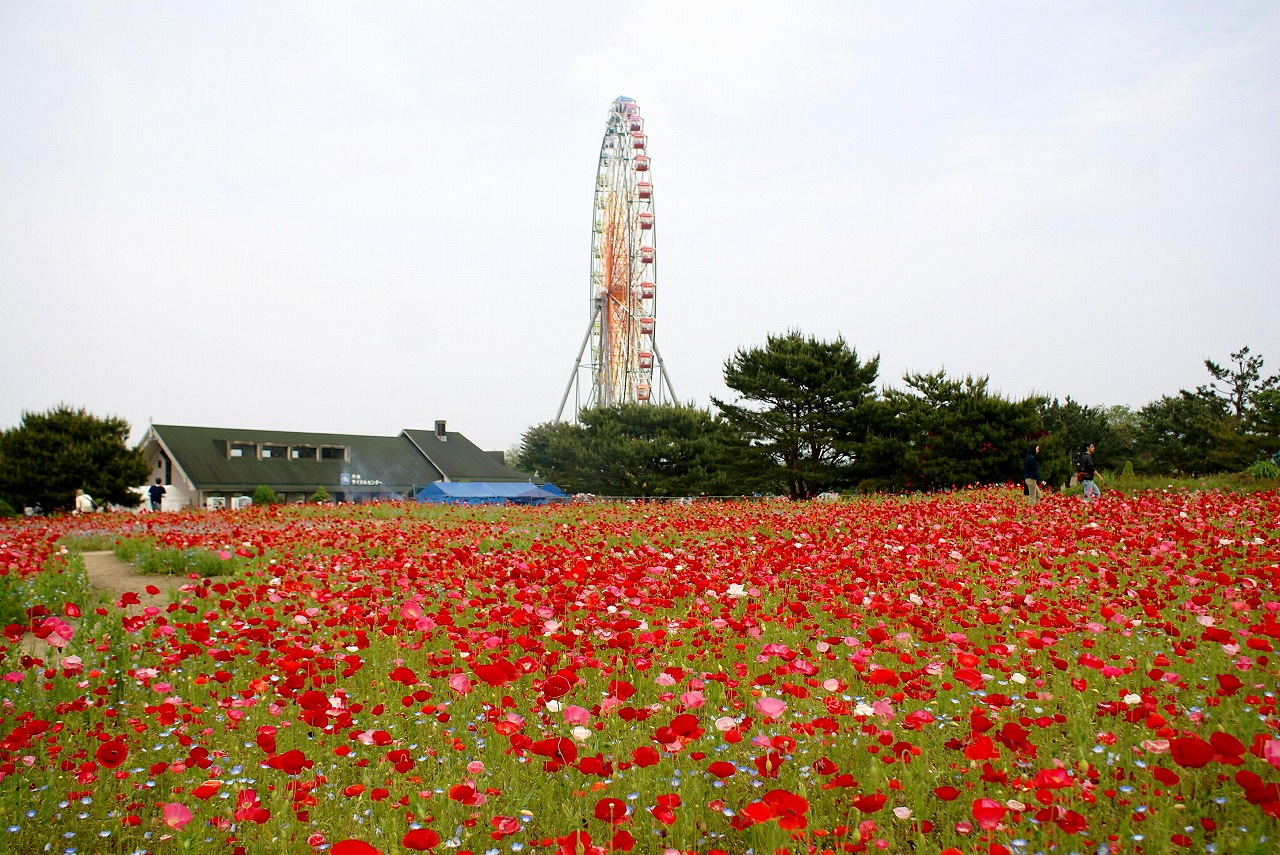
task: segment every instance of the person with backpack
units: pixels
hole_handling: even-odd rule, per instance
[[[73,510],[73,514],[80,514],[91,513],[95,511],[96,507],[91,496],[81,489],[76,490]]]

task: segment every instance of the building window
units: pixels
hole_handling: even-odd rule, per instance
[[[228,456],[232,458],[257,457],[257,448],[256,444],[239,443],[229,443]]]
[[[317,448],[309,446],[295,446],[290,448],[290,458],[294,460],[309,460],[313,461],[317,459]]]
[[[323,460],[340,460],[345,461],[347,458],[347,449],[344,447],[320,447],[320,458]]]
[[[274,458],[283,459],[287,457],[287,449],[285,446],[263,445],[261,451],[261,455],[263,459]]]

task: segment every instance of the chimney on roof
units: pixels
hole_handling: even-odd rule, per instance
[[[437,420],[435,423],[435,434],[439,440],[444,441],[447,439],[446,432],[446,420]]]

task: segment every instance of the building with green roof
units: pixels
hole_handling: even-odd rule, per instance
[[[445,421],[437,421],[434,430],[407,429],[392,437],[302,432],[159,425],[151,424],[140,446],[151,467],[152,481],[165,485],[164,508],[233,506],[240,496],[251,496],[259,485],[269,486],[289,502],[304,502],[322,486],[334,501],[355,503],[411,497],[421,488],[438,481],[527,482],[529,477],[504,465],[502,452],[483,451],[460,433],[447,431]]]

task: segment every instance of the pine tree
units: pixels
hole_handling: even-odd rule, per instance
[[[39,505],[48,511],[72,509],[76,489],[82,489],[96,500],[134,508],[142,499],[134,489],[145,482],[150,468],[139,450],[126,447],[131,426],[119,417],[100,418],[63,403],[43,413],[23,412],[21,424],[0,434],[0,493],[18,507]]]
[[[754,462],[760,475],[777,482],[793,499],[808,498],[849,481],[869,429],[880,357],[863,362],[842,337],[827,343],[794,331],[768,338],[764,347],[741,348],[724,365],[725,386],[738,393],[740,402],[731,404],[711,398],[731,427],[746,440],[748,462]]]

